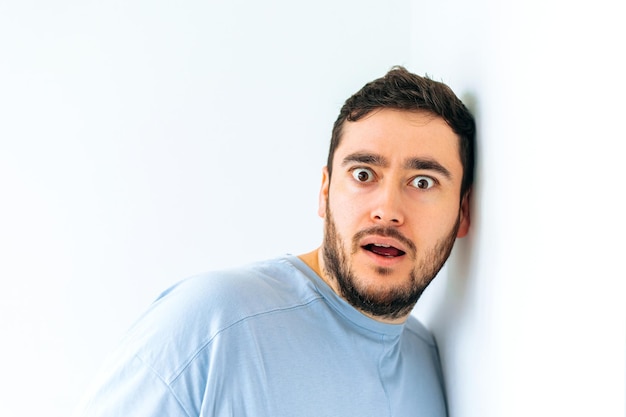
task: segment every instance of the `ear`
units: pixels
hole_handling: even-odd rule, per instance
[[[328,202],[329,189],[330,181],[329,175],[327,167],[324,167],[322,173],[323,174],[322,179],[322,183],[321,188],[319,193],[318,206],[318,215],[322,218],[324,218],[326,213],[326,209]]]
[[[459,228],[457,232],[457,238],[465,237],[468,233],[470,225],[470,205],[471,189],[466,192],[462,198],[459,213]]]

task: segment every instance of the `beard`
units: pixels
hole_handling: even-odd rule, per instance
[[[413,243],[395,228],[378,226],[359,231],[352,239],[351,255],[353,255],[361,248],[357,245],[361,238],[368,235],[376,235],[395,238],[404,244],[410,251],[404,256],[411,256],[415,264],[404,284],[388,288],[378,286],[370,288],[361,282],[354,273],[345,248],[338,234],[330,209],[327,204],[324,227],[324,243],[323,247],[324,273],[338,284],[340,295],[350,304],[357,309],[372,316],[387,319],[396,319],[408,315],[413,308],[423,292],[441,269],[451,253],[456,237],[460,222],[458,217],[450,232],[442,238],[431,248],[421,253],[421,260],[417,262],[418,256],[417,249]],[[391,268],[376,268],[375,273],[382,276],[391,274]]]

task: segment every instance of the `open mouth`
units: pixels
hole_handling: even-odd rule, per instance
[[[390,245],[382,244],[377,244],[373,243],[369,244],[363,246],[363,249],[367,250],[377,255],[389,258],[392,258],[405,255],[405,252],[401,250]]]

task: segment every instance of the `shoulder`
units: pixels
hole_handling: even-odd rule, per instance
[[[436,349],[436,343],[434,338],[431,332],[414,316],[410,315],[405,325],[405,333],[407,337],[413,340],[417,343],[423,344],[431,348]]]
[[[402,345],[402,349],[407,355],[407,367],[413,369],[419,369],[424,373],[431,373],[432,378],[441,380],[442,376],[439,352],[436,340],[432,334],[417,318],[410,316],[406,323]]]
[[[155,302],[155,306],[171,303],[183,308],[183,312],[201,314],[222,312],[231,315],[233,319],[258,314],[273,308],[291,307],[300,303],[306,303],[309,298],[318,296],[309,280],[300,272],[285,258],[277,258],[266,261],[253,263],[237,268],[214,271],[201,274],[183,280],[161,294]]]
[[[210,377],[209,368],[218,366],[224,371],[219,375],[227,375],[234,365],[232,352],[248,347],[251,339],[249,330],[253,328],[265,334],[275,330],[275,320],[262,320],[271,313],[282,311],[306,316],[308,306],[321,298],[311,281],[285,257],[252,264],[240,268],[210,272],[184,279],[161,294],[127,332],[124,338],[109,358],[101,374],[102,389],[97,395],[98,401],[113,401],[116,407],[136,406],[140,404],[143,410],[147,409],[142,401],[165,410],[161,405],[169,402],[190,409],[196,409]]]
[[[307,304],[320,297],[308,279],[304,276],[284,257],[250,264],[243,267],[205,273],[184,279],[161,294],[130,330],[123,344],[125,352],[135,355],[155,369],[159,369],[162,379],[168,380],[184,367],[188,361],[212,343],[215,338],[240,322],[281,310],[293,309]],[[166,364],[162,358],[167,358]]]

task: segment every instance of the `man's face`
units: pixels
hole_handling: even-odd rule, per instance
[[[390,320],[400,319],[407,315],[423,291],[444,264],[456,238],[466,235],[469,225],[467,197],[460,201],[460,192],[463,169],[458,150],[458,137],[442,118],[423,112],[382,109],[374,112],[356,122],[345,122],[341,143],[335,151],[331,181],[325,168],[320,197],[319,215],[325,218],[325,230],[321,261],[323,273],[332,288],[358,309],[369,315]]]

